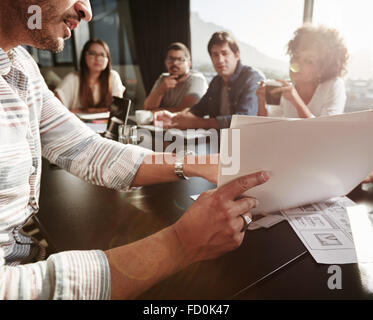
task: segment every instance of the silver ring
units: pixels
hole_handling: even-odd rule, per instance
[[[244,225],[241,231],[242,232],[246,231],[247,230],[249,225],[252,221],[252,220],[248,215],[244,214],[239,216],[243,219],[244,223]]]

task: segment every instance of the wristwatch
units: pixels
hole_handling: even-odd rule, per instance
[[[177,177],[181,178],[180,179],[186,180],[190,179],[184,173],[184,159],[187,155],[191,155],[195,153],[191,151],[184,151],[176,154],[176,157],[174,167],[174,171]]]

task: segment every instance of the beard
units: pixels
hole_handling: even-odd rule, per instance
[[[65,42],[64,44],[64,39],[60,38],[58,38],[54,35],[45,33],[43,30],[30,30],[30,36],[32,40],[34,46],[39,49],[52,51],[53,53],[57,53],[62,51],[64,48]]]
[[[34,3],[34,0],[14,0],[13,3],[21,21],[25,24],[26,28],[25,32],[28,34],[29,43],[28,44],[39,49],[53,51],[51,52],[58,53],[64,49],[64,39],[69,37],[67,33],[64,37],[58,36],[51,30],[51,26],[58,26],[59,23],[63,23],[63,18],[60,13],[58,16],[55,1],[45,0],[41,0],[37,1],[37,4],[41,9],[42,14],[41,19],[41,29],[32,29],[28,28],[28,20],[30,16],[28,13],[28,7]]]
[[[64,39],[60,38],[56,38],[56,36],[46,34],[41,30],[30,30],[30,36],[32,40],[33,44],[33,46],[39,49],[52,51],[53,53],[57,53],[62,51],[65,47],[65,43]]]

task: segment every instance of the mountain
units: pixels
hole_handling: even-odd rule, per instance
[[[206,22],[201,19],[198,13],[194,12],[191,12],[191,24],[192,44],[193,66],[197,69],[209,69],[213,70],[210,58],[207,49],[207,45],[213,33],[219,31],[226,31],[230,33],[234,36],[233,32],[215,24]],[[283,78],[288,76],[288,63],[277,59],[272,58],[262,53],[254,47],[244,42],[238,41],[241,57],[241,61],[245,64],[256,67],[264,72],[269,77],[279,77]]]

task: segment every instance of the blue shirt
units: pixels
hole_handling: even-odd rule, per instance
[[[219,115],[221,100],[221,92],[223,84],[223,79],[219,76],[214,76],[206,93],[197,104],[193,106],[190,110],[195,116],[202,117],[207,115],[211,118],[216,118],[220,128],[228,128],[233,114],[252,115],[257,115],[258,105],[256,91],[259,82],[265,79],[265,77],[262,72],[254,68],[243,65],[239,60],[235,72],[228,81],[228,94],[230,111],[230,115]]]

